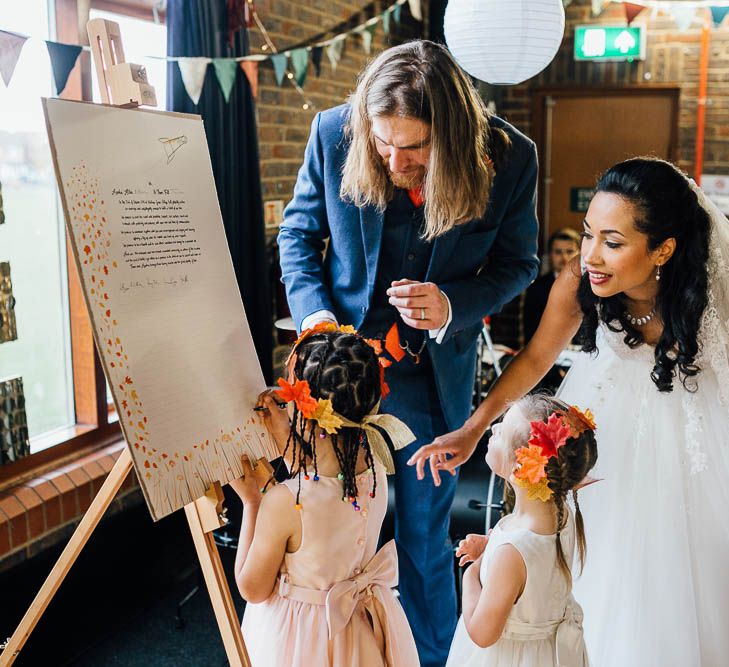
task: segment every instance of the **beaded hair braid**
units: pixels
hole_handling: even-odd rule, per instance
[[[353,422],[359,422],[372,411],[380,399],[380,371],[378,359],[373,348],[360,335],[338,332],[323,332],[306,337],[294,350],[296,356],[293,371],[296,379],[308,381],[313,398],[331,399],[334,411]],[[356,476],[356,468],[360,447],[364,450],[365,462],[372,471],[373,479],[370,497],[375,497],[377,482],[374,466],[374,459],[366,433],[360,428],[344,427],[330,437],[340,469],[339,477],[343,486],[343,500],[348,500],[356,511],[360,509],[357,503],[358,490]],[[313,469],[313,481],[319,481],[316,446],[317,430],[295,407],[284,455],[290,450],[293,463],[290,473],[291,478],[298,476],[299,483],[296,500],[297,509],[301,509],[300,499],[301,479],[310,480],[309,460]],[[327,434],[321,431],[318,437],[325,438]]]

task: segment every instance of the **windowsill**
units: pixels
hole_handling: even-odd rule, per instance
[[[37,454],[50,448],[61,444],[78,436],[93,430],[96,426],[86,425],[72,425],[74,426],[64,427],[49,432],[37,437],[31,438],[31,455]]]
[[[20,483],[27,478],[42,474],[47,470],[57,468],[94,451],[118,442],[123,442],[123,437],[118,422],[99,427],[86,424],[79,424],[67,430],[65,438],[61,438],[60,432],[53,433],[61,444],[50,446],[12,463],[0,465],[0,492],[9,486]]]

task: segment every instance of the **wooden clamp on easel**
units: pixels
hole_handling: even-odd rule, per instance
[[[235,608],[212,533],[227,523],[222,511],[223,494],[220,482],[215,482],[203,497],[185,506],[185,512],[212,604],[229,663],[233,667],[249,667],[250,663],[244,643]],[[118,459],[20,623],[0,654],[0,667],[12,665],[78,556],[133,467],[130,451],[125,447]],[[144,67],[125,62],[118,24],[101,19],[88,21],[87,28],[103,101],[116,106],[133,107],[144,105],[156,106],[155,90],[148,84]],[[262,458],[255,470],[262,486],[272,473],[272,467]]]

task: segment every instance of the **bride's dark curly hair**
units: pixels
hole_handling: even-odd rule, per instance
[[[688,389],[687,379],[696,376],[701,369],[694,363],[699,350],[698,331],[707,304],[710,221],[707,211],[701,206],[685,175],[669,162],[651,157],[638,157],[621,162],[607,170],[598,181],[596,191],[619,195],[632,204],[636,212],[635,228],[648,237],[648,250],[656,250],[666,239],[676,238],[676,250],[662,268],[655,308],[663,324],[663,331],[655,349],[655,363],[650,377],[661,392],[671,392],[676,371],[684,387]],[[626,296],[622,293],[606,298],[600,298],[593,293],[587,272],[580,279],[578,298],[584,318],[578,335],[584,351],[596,352],[596,330],[601,320],[611,331],[625,332],[624,342],[633,349],[644,343],[644,335],[627,320]]]

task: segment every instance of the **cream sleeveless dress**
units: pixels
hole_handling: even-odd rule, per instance
[[[582,611],[574,599],[567,581],[557,565],[554,535],[541,535],[525,529],[509,530],[508,525],[512,517],[506,516],[492,530],[481,564],[480,579],[484,585],[489,565],[497,549],[504,544],[510,544],[519,551],[526,566],[527,578],[523,593],[513,607],[501,637],[495,644],[487,648],[478,647],[469,636],[462,617],[459,621],[449,654],[447,667],[588,667],[588,661],[582,634]],[[562,546],[568,563],[572,562],[574,551],[574,522],[570,511],[566,527],[561,536]]]
[[[359,511],[355,511],[351,503],[342,501],[342,483],[337,479],[320,475],[319,481],[301,479],[301,501],[302,541],[298,551],[285,555],[276,589],[264,603],[246,605],[242,626],[244,638],[253,667],[415,667],[419,665],[415,644],[403,610],[392,589],[397,584],[397,556],[393,540],[376,552],[380,531],[387,505],[387,478],[383,466],[377,461],[375,469],[377,484],[375,498],[369,498],[374,476],[369,471],[357,477]],[[284,481],[295,501],[299,479]]]

